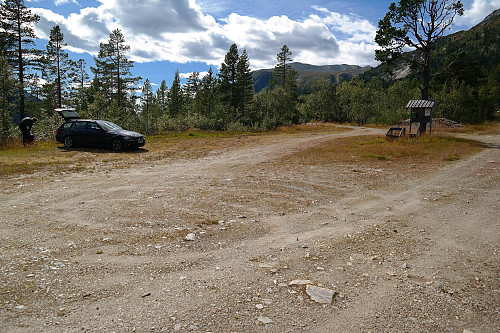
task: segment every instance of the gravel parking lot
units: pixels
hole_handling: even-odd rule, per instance
[[[166,158],[117,167],[90,162],[77,173],[40,171],[33,174],[0,177],[0,332],[449,332],[500,332],[500,241],[499,198],[500,134],[472,137],[486,143],[485,148],[470,157],[411,174],[403,168],[336,163],[318,165],[293,163],[296,153],[351,136],[384,135],[385,130],[356,128],[350,131],[252,138],[233,147],[220,147],[207,154],[174,159]]]

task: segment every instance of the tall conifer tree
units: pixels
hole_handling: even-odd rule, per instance
[[[245,118],[247,114],[247,111],[250,107],[253,101],[254,94],[254,90],[253,85],[254,85],[253,78],[251,74],[250,62],[246,50],[244,49],[239,59],[237,66],[237,96],[236,100],[237,104],[237,108],[239,111],[238,118]]]
[[[19,115],[21,119],[25,117],[25,86],[28,81],[30,67],[35,66],[39,63],[39,59],[40,51],[34,48],[34,43],[33,39],[37,38],[34,30],[33,25],[39,21],[39,16],[32,14],[30,10],[26,8],[23,0],[4,0],[0,5],[0,15],[1,39],[3,56],[7,59],[17,77],[18,89],[18,93]]]
[[[105,89],[111,100],[115,102],[118,108],[133,108],[130,97],[136,89],[136,84],[140,79],[140,77],[133,77],[131,71],[134,65],[132,61],[127,58],[127,54],[130,50],[130,46],[126,45],[124,36],[120,30],[116,29],[110,33],[110,37],[108,43],[101,43],[98,57],[95,59],[96,67],[92,69],[100,83]]]
[[[221,95],[223,101],[232,107],[236,108],[237,103],[235,91],[238,72],[238,66],[239,56],[238,49],[236,44],[232,44],[228,52],[225,57],[224,61],[221,65],[218,76],[219,76],[219,87]]]
[[[182,110],[183,104],[183,95],[179,72],[180,71],[176,70],[173,82],[169,92],[169,101],[168,108],[170,116],[175,117],[179,116]]]
[[[159,108],[160,113],[163,114],[166,112],[168,104],[168,93],[169,91],[165,80],[163,80],[160,85],[156,92],[156,98]]]
[[[70,71],[75,69],[75,63],[69,58],[68,53],[64,51],[64,47],[67,45],[64,41],[64,36],[59,26],[57,25],[51,29],[50,34],[49,41],[46,47],[46,54],[44,58],[44,62],[43,71],[48,84],[55,88],[56,102],[57,107],[61,108],[63,104],[63,95],[65,94],[68,82],[67,81],[70,74]]]
[[[12,120],[10,112],[13,106],[11,102],[12,92],[12,88],[15,84],[15,79],[13,75],[6,59],[2,56],[0,56],[0,143],[5,143],[9,138],[10,131]]]
[[[292,59],[291,58],[292,53],[289,49],[287,45],[283,45],[281,49],[280,53],[277,54],[277,63],[273,71],[272,76],[270,83],[271,89],[275,87],[281,87],[285,91],[289,87],[296,87],[295,80],[297,75],[296,71],[293,70],[291,66]]]
[[[210,117],[214,111],[216,92],[215,94],[215,89],[217,81],[213,73],[212,67],[211,66],[208,72],[203,78],[202,77],[200,91],[199,96],[200,94],[201,107],[202,111],[205,116]]]

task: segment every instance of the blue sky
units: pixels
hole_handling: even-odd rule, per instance
[[[46,45],[50,29],[56,25],[60,25],[72,59],[85,58],[88,67],[94,65],[93,57],[97,54],[100,42],[107,42],[111,31],[119,27],[131,49],[128,58],[134,61],[133,75],[149,79],[155,88],[164,79],[169,87],[177,68],[183,77],[196,70],[203,75],[211,66],[216,72],[231,44],[236,43],[240,52],[247,49],[252,69],[273,68],[276,62],[276,55],[285,43],[291,49],[293,61],[318,65],[332,64],[378,65],[374,58],[375,44],[373,40],[378,22],[386,13],[391,0],[242,0],[25,0],[25,5],[41,18],[35,29],[39,39],[37,44],[42,47]],[[500,0],[461,0],[466,10],[465,15],[455,20],[450,32],[471,28],[494,10],[500,8]]]

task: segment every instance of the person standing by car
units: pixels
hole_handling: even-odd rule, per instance
[[[23,139],[23,143],[24,145],[32,143],[34,141],[34,137],[32,133],[31,135],[31,130],[35,122],[36,123],[37,122],[37,118],[33,117],[33,118],[29,117],[25,117],[20,121],[19,126],[20,129],[22,133]]]

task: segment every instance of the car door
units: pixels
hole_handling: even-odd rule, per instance
[[[107,144],[109,140],[108,139],[109,134],[101,127],[95,122],[88,122],[87,125],[88,136],[89,144],[98,145],[102,146]]]
[[[88,144],[87,139],[87,122],[81,121],[75,121],[71,129],[71,136],[75,144]]]

